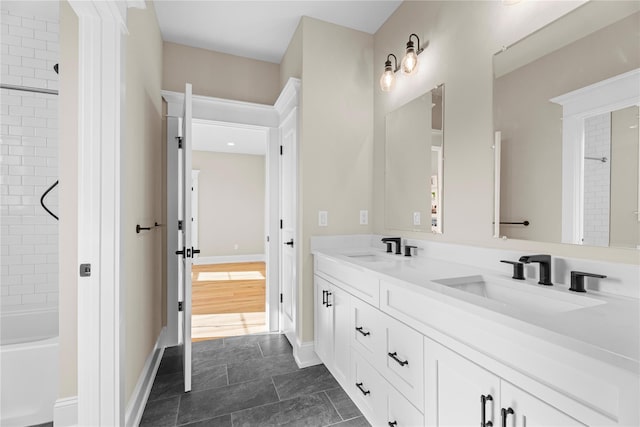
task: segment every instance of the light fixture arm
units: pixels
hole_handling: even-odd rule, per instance
[[[391,65],[390,57],[393,57],[394,59],[394,66],[392,69],[392,70],[394,73],[398,72],[400,68],[398,64],[397,57],[393,54],[391,53],[390,55],[389,53],[385,62],[385,69],[390,68],[392,64]]]
[[[409,48],[411,43],[411,47],[413,47],[413,43],[411,40],[412,37],[415,37],[417,40],[417,44],[416,55],[418,55],[424,51],[424,48],[421,48],[420,45],[420,40],[416,33],[412,33],[409,37],[409,41],[407,44],[407,48]]]

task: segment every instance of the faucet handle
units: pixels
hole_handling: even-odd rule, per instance
[[[409,257],[413,256],[412,255],[412,250],[410,249],[417,249],[417,246],[407,245],[406,244],[404,248],[405,252],[404,256]]]
[[[601,278],[605,278],[608,276],[597,274],[578,271],[571,271],[571,282],[569,290],[576,292],[586,292],[584,282],[584,278],[587,277]]]
[[[518,261],[501,260],[500,262],[510,264],[514,265],[513,266],[513,274],[512,278],[514,279],[521,280],[525,280],[523,263]]]

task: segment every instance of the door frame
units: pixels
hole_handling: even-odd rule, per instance
[[[278,130],[283,113],[293,101],[297,105],[297,95],[301,81],[292,78],[288,81],[274,106],[197,95],[193,96],[193,119],[267,128],[267,147],[265,161],[267,179],[266,198],[269,207],[266,211],[266,235],[270,238],[265,242],[267,273],[267,291],[266,312],[268,329],[272,332],[279,331],[279,218],[279,147],[280,143]],[[177,283],[169,279],[175,273],[170,270],[171,250],[169,246],[171,237],[167,236],[167,307],[167,345],[178,345],[178,315],[173,313],[177,306]],[[161,94],[167,105],[167,118],[178,117],[183,114],[184,93],[162,90]],[[167,186],[167,210],[171,209],[170,205],[177,202],[177,195],[174,188]],[[168,128],[167,135],[167,148],[172,147],[171,135]],[[296,95],[292,100],[282,95],[292,92]],[[169,224],[171,219],[168,215],[167,220]]]
[[[124,382],[124,334],[121,329],[124,322],[124,294],[120,277],[121,251],[120,236],[122,232],[120,187],[121,144],[124,137],[124,61],[123,36],[127,34],[127,8],[132,7],[145,9],[145,1],[85,0],[71,0],[70,5],[78,18],[79,40],[78,63],[78,224],[78,252],[77,265],[89,264],[90,275],[78,277],[77,290],[77,425],[123,425],[125,421]]]

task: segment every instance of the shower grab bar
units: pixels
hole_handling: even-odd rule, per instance
[[[44,202],[45,197],[47,196],[50,191],[58,185],[59,181],[57,179],[56,182],[49,187],[43,194],[40,199],[40,203],[44,210],[57,220],[59,220],[58,216],[57,216],[49,209],[47,207]]]
[[[587,160],[594,160],[599,161],[603,163],[605,163],[609,160],[608,159],[607,157],[595,157],[585,156],[584,159]]]
[[[53,95],[57,95],[60,93],[56,90],[41,88],[25,86],[20,86],[8,84],[1,84],[0,87],[1,89],[5,89],[22,91],[38,93]]]

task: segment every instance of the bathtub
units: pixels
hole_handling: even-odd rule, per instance
[[[3,311],[0,317],[0,398],[1,402],[0,413],[0,425],[4,427],[27,426],[53,421],[53,410],[58,390],[58,309],[45,309],[43,310]]]

